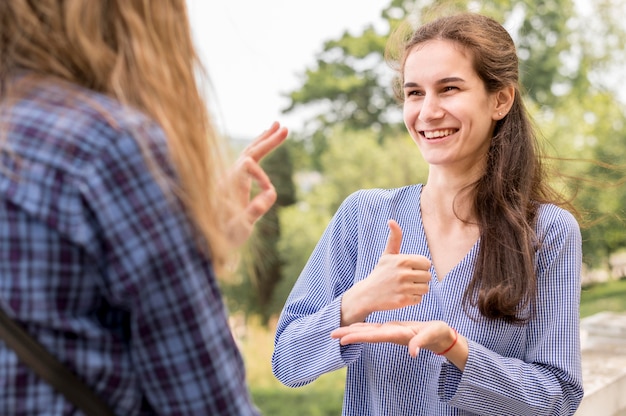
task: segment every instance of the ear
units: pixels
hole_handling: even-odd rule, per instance
[[[508,113],[513,104],[515,97],[515,88],[512,86],[507,86],[495,93],[495,105],[492,114],[492,119],[496,120],[500,120],[504,118]]]

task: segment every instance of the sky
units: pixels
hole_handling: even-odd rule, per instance
[[[303,121],[291,116],[282,115],[281,110],[290,103],[284,95],[298,89],[302,84],[299,77],[310,67],[314,66],[316,53],[321,52],[325,41],[339,38],[346,30],[357,35],[369,24],[379,25],[382,21],[381,13],[391,0],[314,0],[310,1],[292,0],[188,0],[192,29],[199,54],[208,72],[213,87],[208,93],[211,97],[211,111],[222,134],[237,139],[252,139],[268,128],[274,120],[294,130],[299,130]]]

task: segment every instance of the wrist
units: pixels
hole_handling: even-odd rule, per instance
[[[344,293],[341,300],[340,311],[340,326],[345,326],[360,322],[364,322],[369,313],[361,309],[366,302],[358,302],[359,297],[355,295],[353,288]]]
[[[438,355],[442,356],[446,354],[452,350],[457,343],[459,337],[458,333],[455,328],[450,327],[452,334],[453,340],[449,343],[447,347],[440,352],[435,352],[436,355]]]

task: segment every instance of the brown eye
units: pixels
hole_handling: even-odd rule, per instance
[[[421,96],[424,94],[420,91],[416,90],[408,90],[410,91],[406,91],[405,95],[406,97],[415,96]]]

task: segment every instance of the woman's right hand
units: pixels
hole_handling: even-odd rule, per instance
[[[389,220],[388,224],[390,231],[386,247],[375,268],[367,278],[357,283],[343,294],[341,309],[341,327],[363,321],[373,311],[391,310],[420,303],[423,295],[428,292],[431,275],[429,271],[431,263],[426,257],[419,255],[401,254],[402,231],[398,223],[394,220]]]
[[[287,128],[281,127],[278,122],[274,122],[271,126],[246,147],[241,153],[224,184],[230,192],[235,194],[238,207],[234,210],[234,214],[226,223],[226,230],[229,240],[233,246],[237,247],[243,244],[249,237],[257,220],[269,210],[276,200],[277,196],[274,186],[260,164],[261,160],[285,141],[288,134]],[[257,182],[259,189],[258,195],[251,195],[253,182]]]

